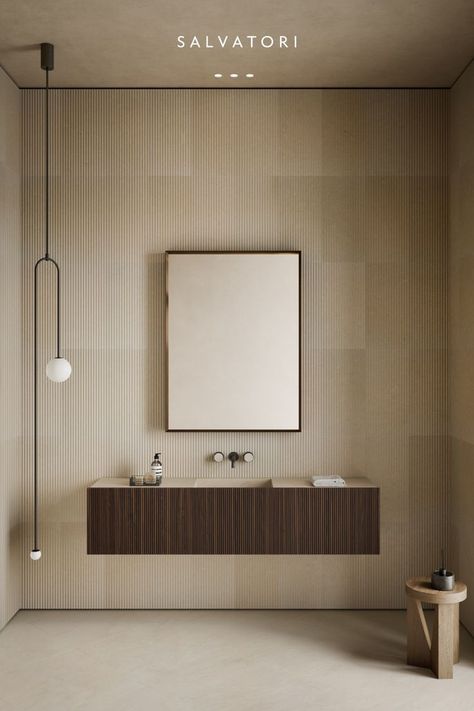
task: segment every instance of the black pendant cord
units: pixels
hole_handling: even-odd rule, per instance
[[[45,100],[45,173],[46,177],[45,194],[45,258],[49,259],[49,69],[46,69]]]
[[[38,401],[37,372],[38,368],[37,345],[37,271],[39,265],[44,258],[36,262],[34,269],[34,389],[33,398],[34,420],[34,460],[33,465],[34,487],[33,515],[34,517],[34,542],[33,551],[38,551],[38,434],[37,429]]]

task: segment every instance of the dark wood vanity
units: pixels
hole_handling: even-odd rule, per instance
[[[236,486],[230,481],[225,485],[195,484],[206,480],[167,479],[161,487],[129,487],[126,480],[103,479],[87,489],[87,554],[211,554],[215,555],[244,554],[379,554],[379,490],[366,479],[348,480],[345,488],[314,488],[308,481],[294,479],[254,480],[255,484]]]

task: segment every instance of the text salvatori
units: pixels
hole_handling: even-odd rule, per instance
[[[217,35],[205,35],[201,36],[195,35],[187,37],[184,35],[177,36],[177,48],[182,49],[253,49],[257,48],[270,49],[296,49],[298,46],[298,39],[297,35]]]

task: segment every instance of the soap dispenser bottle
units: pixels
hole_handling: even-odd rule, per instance
[[[150,467],[151,471],[150,478],[150,484],[157,486],[161,485],[162,479],[162,464],[160,460],[161,453],[156,453]]]

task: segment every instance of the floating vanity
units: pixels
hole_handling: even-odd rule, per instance
[[[346,488],[316,488],[306,479],[257,478],[243,479],[229,477],[224,479],[202,478],[164,478],[161,487],[130,487],[127,479],[103,478],[94,483],[87,491],[87,554],[379,554],[379,490],[366,478],[346,479]]]

